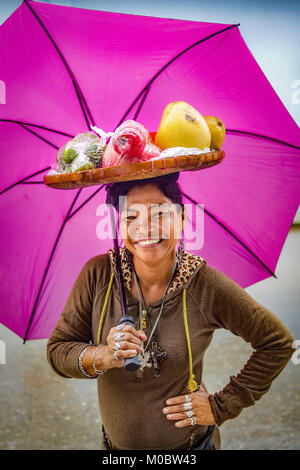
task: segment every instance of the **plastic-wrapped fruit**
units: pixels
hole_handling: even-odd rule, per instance
[[[64,151],[67,144],[63,146],[58,150],[56,155],[57,167],[56,171],[60,173],[64,173],[71,172],[71,164],[69,164],[65,162]]]
[[[98,144],[97,143],[93,143],[89,145],[89,146],[85,151],[85,153],[91,161],[94,164],[95,168],[101,168],[102,166],[102,158],[107,146],[106,145],[100,149]]]
[[[112,136],[103,157],[102,166],[106,167],[125,164],[144,160],[142,155],[147,143],[151,141],[150,135],[147,129],[141,124],[132,120],[127,120],[120,126],[116,130]]]
[[[98,145],[95,143],[91,143],[93,144],[90,144],[88,148],[85,151],[85,152],[89,157],[93,156],[97,156],[98,154]]]
[[[106,139],[99,138],[99,136],[90,131],[88,132],[77,134],[76,137],[71,140],[58,150],[56,158],[58,166],[57,171],[60,173],[66,173],[93,169],[101,167],[103,155],[106,148]]]
[[[64,162],[68,164],[72,163],[74,159],[78,156],[78,152],[77,152],[72,148],[66,146],[63,152],[63,156]]]
[[[157,157],[160,155],[161,151],[161,149],[156,145],[151,143],[147,143],[145,148],[141,156],[143,162],[144,161],[145,161],[155,157]]]
[[[93,164],[90,162],[84,164],[83,165],[76,168],[77,169],[72,171],[79,171],[90,170],[95,168]]]
[[[71,167],[71,172],[81,171],[86,170],[90,170],[95,168],[95,166],[87,156],[83,154],[81,154],[72,162]]]

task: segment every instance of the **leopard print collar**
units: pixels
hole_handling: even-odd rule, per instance
[[[169,287],[167,294],[169,294],[186,283],[191,276],[199,265],[207,262],[201,257],[193,254],[187,251],[184,251],[182,257],[180,266],[178,267],[174,278]],[[125,286],[127,287],[130,292],[131,288],[131,279],[132,275],[130,266],[127,261],[125,254],[125,247],[120,247],[121,264],[122,274]],[[116,265],[115,252],[114,248],[110,248],[107,252],[110,258],[111,264],[116,272]]]

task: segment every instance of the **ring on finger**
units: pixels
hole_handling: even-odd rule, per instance
[[[185,399],[186,403],[191,402],[191,397],[190,399],[189,395],[185,395]]]
[[[119,356],[118,355],[118,351],[115,351],[114,353],[114,357],[116,360],[120,360]]]
[[[194,416],[193,411],[191,410],[189,410],[185,412],[186,416],[190,418]]]
[[[190,422],[191,420],[190,424],[192,425],[196,425],[196,420],[194,416],[190,418]]]
[[[187,410],[185,411],[190,410],[192,409],[192,403],[184,403],[183,408],[184,406],[184,410]]]
[[[117,331],[118,330],[121,330],[126,326],[125,323],[122,323],[116,326]]]
[[[115,351],[119,351],[117,350],[121,349],[121,347],[120,342],[116,342],[113,346],[113,350]]]
[[[114,340],[117,342],[121,341],[124,337],[124,333],[120,332],[116,333],[114,335]]]

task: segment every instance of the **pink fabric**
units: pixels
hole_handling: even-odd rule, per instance
[[[157,130],[163,110],[173,100],[187,101],[203,115],[217,115],[225,124],[227,131],[223,147],[226,155],[222,163],[205,171],[182,172],[179,181],[182,191],[199,204],[204,204],[204,245],[191,251],[204,257],[208,263],[245,287],[270,276],[274,271],[289,229],[300,201],[300,135],[298,127],[272,88],[247,47],[238,28],[234,27],[190,47],[197,42],[231,25],[175,20],[86,10],[35,2],[28,2],[51,35],[77,82],[90,110],[89,123],[111,132],[124,120],[133,119],[141,103],[142,95],[125,117],[126,112],[147,84],[152,83],[137,118],[150,132]],[[77,275],[87,260],[113,246],[112,239],[100,240],[97,236],[97,225],[103,218],[96,208],[105,201],[106,192],[102,189],[69,220],[64,222],[70,208],[74,211],[99,188],[95,187],[71,191],[55,190],[40,184],[23,184],[40,181],[55,161],[56,149],[71,139],[52,130],[72,135],[89,130],[72,81],[57,51],[39,22],[24,2],[0,28],[0,78],[6,83],[6,105],[0,105],[0,129],[2,165],[1,193],[1,322],[23,338],[32,317],[27,339],[47,338],[58,319]],[[50,130],[3,121],[3,119],[44,126]],[[38,133],[44,141],[29,131]],[[28,179],[30,174],[41,173]]]

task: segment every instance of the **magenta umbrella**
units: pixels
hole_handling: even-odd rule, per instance
[[[278,259],[300,201],[300,138],[299,129],[262,72],[244,41],[237,24],[206,23],[103,12],[24,1],[0,28],[0,77],[6,87],[6,104],[0,104],[1,171],[1,322],[25,340],[47,338],[58,320],[74,281],[86,261],[112,247],[112,238],[99,239],[100,206],[105,203],[106,193],[103,186],[65,191],[48,187],[42,182],[55,160],[56,150],[78,133],[88,131],[95,125],[109,133],[126,119],[135,119],[151,131],[156,131],[164,108],[170,101],[186,101],[204,115],[215,115],[222,119],[227,130],[223,147],[226,157],[222,163],[204,171],[182,171],[178,180],[186,202],[203,216],[203,233],[195,245],[186,245],[186,249],[206,259],[208,263],[244,287],[274,275]]]

